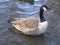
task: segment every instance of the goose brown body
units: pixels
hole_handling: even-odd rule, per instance
[[[27,28],[34,28],[38,27],[38,25],[39,19],[33,18],[14,18],[14,21],[10,22],[13,24],[17,25],[17,23],[20,27]]]

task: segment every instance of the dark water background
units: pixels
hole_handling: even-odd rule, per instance
[[[47,16],[45,16],[49,23],[49,26],[48,26],[48,31],[45,32],[44,35],[36,36],[35,38],[34,36],[27,36],[22,34],[22,33],[16,30],[15,28],[10,28],[11,24],[8,23],[8,20],[10,19],[10,17],[19,17],[19,14],[15,12],[20,9],[18,7],[17,8],[14,2],[17,2],[18,0],[6,0],[5,2],[4,0],[0,0],[0,45],[60,45],[60,0],[41,0],[41,4],[44,4],[44,3],[47,4],[51,8],[50,11],[47,12],[47,14],[46,14]],[[4,2],[3,1],[4,1]],[[14,30],[14,31],[13,31]]]

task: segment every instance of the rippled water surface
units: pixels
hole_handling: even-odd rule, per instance
[[[41,4],[47,4],[50,8],[50,9],[45,16],[49,23],[48,29],[49,30],[45,32],[44,35],[36,36],[37,37],[33,36],[29,36],[25,35],[18,31],[13,27],[14,28],[11,28],[11,24],[8,23],[8,21],[10,18],[11,17],[19,17],[19,13],[15,12],[19,10],[21,10],[16,6],[15,2],[20,2],[17,0],[0,0],[0,45],[60,45],[60,0],[41,0]]]

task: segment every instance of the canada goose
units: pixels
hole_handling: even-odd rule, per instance
[[[45,5],[44,5],[42,6],[41,6],[39,14],[40,19],[38,18],[29,17],[27,18],[15,18],[11,20],[11,24],[18,30],[24,33],[24,34],[31,35],[39,35],[45,32],[47,28],[48,24],[48,23],[45,19],[43,15],[43,12],[47,10],[49,8]]]

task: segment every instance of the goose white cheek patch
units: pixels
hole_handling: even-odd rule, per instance
[[[43,8],[45,12],[47,10],[44,6]]]

